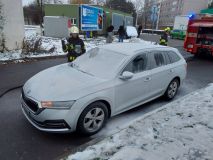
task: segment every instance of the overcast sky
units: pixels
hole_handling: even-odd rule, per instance
[[[22,0],[23,5],[27,5],[33,2],[33,0]]]

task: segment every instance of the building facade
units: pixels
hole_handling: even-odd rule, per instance
[[[11,0],[1,0],[2,10],[1,8],[2,15],[4,19],[4,23],[0,25],[4,26],[3,27],[2,33],[0,37],[0,42],[4,41],[4,43],[6,50],[11,50],[18,49],[22,48],[22,45],[24,37],[24,18],[23,13],[22,0],[15,0],[17,1]]]
[[[171,0],[163,0],[160,5],[160,13],[159,24],[159,28],[164,29],[162,28],[169,27],[173,27],[175,16],[180,15],[184,15],[199,14],[201,10],[207,8],[208,4],[208,0]]]
[[[157,22],[157,19],[153,25],[153,23],[151,19],[152,12],[152,8],[153,6],[157,6],[159,9],[160,4],[162,0],[145,0],[144,7],[143,22],[143,24],[144,28],[148,28],[150,29],[155,27]]]
[[[70,20],[72,25],[75,25],[81,28],[81,23],[80,6],[79,4],[65,5],[46,4],[44,7],[45,16],[50,17],[66,17]],[[117,10],[113,10],[105,7],[103,6],[95,6],[103,9],[103,26],[102,30],[98,31],[98,34],[105,34],[105,33],[107,29],[110,25],[114,25],[115,29],[113,30],[116,31],[117,30],[120,25],[129,26],[129,25],[132,26],[133,24],[133,18],[131,14],[125,13]],[[116,21],[117,17],[119,21]]]
[[[162,29],[166,27],[173,27],[175,16],[180,15],[188,15],[193,14],[200,13],[200,10],[207,8],[209,3],[213,0],[145,0],[144,13],[144,28],[151,29],[151,28],[155,28]],[[155,4],[158,8],[158,12],[157,14],[159,15],[158,19],[155,23],[152,23],[151,16],[152,12],[152,8]]]

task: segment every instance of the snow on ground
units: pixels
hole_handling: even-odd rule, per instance
[[[22,62],[24,58],[30,58],[41,57],[54,56],[63,55],[67,54],[63,52],[61,44],[61,39],[49,37],[41,36],[39,35],[40,29],[40,27],[38,26],[25,26],[25,40],[29,40],[42,38],[41,39],[41,48],[46,52],[35,52],[27,54],[22,54],[22,50],[18,50],[4,53],[5,54],[0,54],[0,62],[11,60],[15,60],[18,62]],[[96,38],[84,39],[85,44],[86,48],[87,51],[91,49],[100,45],[104,45],[106,42],[106,38],[104,37],[100,37]],[[125,40],[123,41],[127,43],[130,41],[135,41],[141,43],[150,43],[152,42],[144,41],[139,39],[135,39],[133,40]],[[113,43],[118,43],[118,40],[115,36]],[[48,51],[52,49],[52,51],[50,52]]]
[[[95,145],[87,147],[84,151],[75,153],[67,158],[69,160],[213,160],[213,123],[212,119],[213,115],[213,84],[208,86],[208,87],[192,93],[175,101],[170,103],[163,107],[133,122],[125,129],[109,137]]]

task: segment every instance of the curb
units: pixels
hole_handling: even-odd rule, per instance
[[[52,56],[38,57],[28,58],[24,58],[12,60],[0,61],[0,66],[3,65],[15,64],[22,63],[28,63],[36,61],[44,60],[49,59],[66,58],[66,55],[55,55],[57,56]],[[16,62],[18,61],[24,61],[22,62]]]
[[[66,152],[68,153],[65,153],[54,159],[55,160],[65,160],[67,159],[69,155],[79,152],[82,152],[84,150],[89,146],[95,145],[96,144],[100,142],[109,136],[104,136],[102,137],[96,138],[86,143],[79,146],[74,149],[72,149],[69,151]]]

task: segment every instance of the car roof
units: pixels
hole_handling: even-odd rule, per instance
[[[148,49],[153,49],[151,50],[156,49],[163,48],[172,49],[169,47],[163,46],[151,44],[143,43],[144,42],[138,43],[134,43],[130,42],[132,43],[114,43],[108,44],[101,46],[98,47],[100,48],[116,52],[129,56],[131,56],[137,54],[137,51],[140,51]]]

